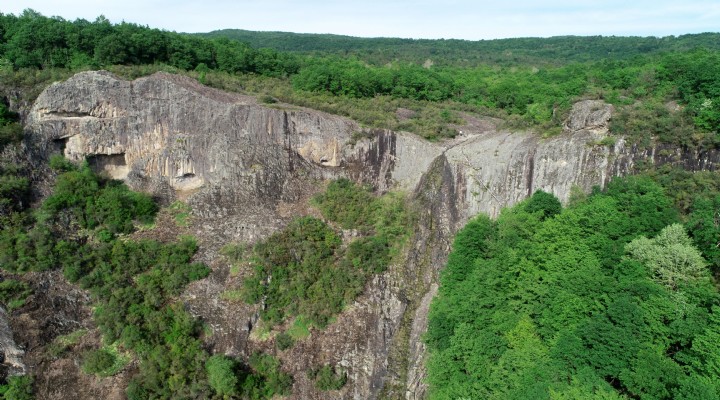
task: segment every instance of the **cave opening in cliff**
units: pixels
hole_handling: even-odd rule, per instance
[[[118,153],[116,154],[97,154],[86,157],[88,164],[93,171],[99,174],[105,173],[114,179],[124,179],[127,177],[129,170],[125,157],[125,153]]]
[[[63,154],[67,145],[69,138],[70,137],[61,137],[63,138],[53,139],[52,143],[55,151],[55,152]]]

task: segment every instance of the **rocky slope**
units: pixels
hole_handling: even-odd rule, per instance
[[[574,185],[587,192],[593,185],[604,185],[614,176],[630,173],[637,162],[678,163],[690,169],[715,169],[720,157],[716,152],[699,153],[660,147],[640,150],[620,140],[603,142],[613,107],[596,100],[576,103],[563,134],[546,140],[530,134],[498,130],[490,120],[462,127],[463,135],[449,142],[431,143],[407,133],[364,129],[348,119],[287,105],[263,106],[250,97],[209,89],[190,79],[162,73],[128,82],[104,72],[87,72],[48,87],[36,101],[26,120],[28,150],[39,168],[52,152],[62,152],[72,160],[88,158],[94,167],[128,183],[133,188],[153,193],[167,203],[180,198],[192,206],[193,222],[189,232],[199,237],[202,249],[198,257],[213,267],[212,276],[191,286],[183,298],[189,309],[213,328],[210,346],[217,352],[243,356],[257,349],[273,350],[272,344],[251,335],[257,308],[221,299],[220,293],[236,281],[217,252],[223,244],[235,241],[251,243],[283,227],[292,217],[313,212],[307,205],[307,199],[322,188],[325,180],[342,176],[372,184],[378,191],[405,190],[417,208],[418,218],[414,236],[400,260],[385,273],[374,278],[361,296],[324,331],[317,331],[280,356],[286,369],[296,375],[292,398],[422,398],[426,389],[423,383],[425,349],[420,339],[426,327],[428,306],[437,288],[438,273],[446,260],[453,234],[470,218],[480,212],[496,215],[502,207],[516,203],[539,189],[550,191],[566,202]],[[349,383],[337,393],[317,392],[304,374],[308,366],[339,364],[348,370]]]

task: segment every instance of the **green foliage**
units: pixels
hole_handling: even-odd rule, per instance
[[[158,207],[148,195],[130,191],[126,185],[119,181],[101,179],[86,164],[77,169],[71,167],[57,158],[53,158],[51,167],[66,171],[58,176],[53,194],[44,201],[42,208],[49,216],[58,218],[61,213],[70,213],[78,222],[80,227],[107,231],[112,234],[131,233],[134,228],[133,224],[134,220],[144,223],[152,222]]]
[[[408,235],[409,217],[402,198],[396,195],[374,197],[367,188],[362,188],[344,179],[330,183],[326,192],[315,197],[313,201],[326,218],[348,229],[355,229],[365,235],[352,240],[344,250],[339,235],[323,221],[310,217],[297,218],[282,231],[255,245],[251,259],[254,274],[244,281],[245,300],[251,303],[263,302],[265,306],[260,313],[261,318],[272,326],[290,317],[301,315],[311,324],[323,328],[348,303],[354,300],[362,291],[368,278],[373,274],[383,272]]]
[[[666,192],[671,195],[674,203],[684,217],[685,226],[695,245],[701,251],[704,258],[709,262],[716,274],[720,268],[720,246],[718,246],[718,238],[720,238],[720,194],[720,176],[717,172],[705,171],[692,172],[666,166],[647,172],[651,177],[665,188]]]
[[[616,105],[619,111],[613,119],[613,131],[643,143],[655,136],[663,142],[694,146],[716,146],[720,142],[716,133],[720,124],[720,112],[717,33],[658,38],[589,37],[524,38],[474,42],[458,40],[364,39],[338,36],[222,31],[200,36],[174,33],[128,23],[112,24],[106,19],[68,21],[27,10],[20,15],[7,14],[0,17],[0,55],[5,62],[2,72],[16,82],[42,82],[36,71],[58,71],[107,68],[131,77],[161,69],[188,74],[211,86],[257,93],[266,104],[281,101],[349,116],[368,126],[413,131],[431,140],[456,136],[459,112],[501,117],[517,128],[532,128],[547,137],[558,133],[573,101],[585,98],[600,98]],[[3,123],[0,109],[0,144],[19,141],[21,133],[16,122]],[[400,107],[417,111],[415,118],[403,119],[396,114]],[[666,107],[669,99],[681,104],[680,112]],[[279,52],[271,47],[294,52]]]
[[[287,334],[295,341],[303,339],[310,335],[310,322],[306,318],[299,314],[288,329]]]
[[[256,50],[243,43],[221,39],[210,40],[141,26],[129,23],[112,24],[102,16],[91,22],[81,19],[70,22],[58,17],[47,18],[32,10],[25,10],[20,16],[6,14],[0,17],[0,30],[4,33],[2,37],[2,56],[11,62],[14,68],[95,68],[118,64],[167,64],[180,69],[204,71],[214,69],[236,73],[256,73],[271,76],[282,76],[295,73],[299,67],[297,58],[266,49]]]
[[[315,387],[320,390],[324,391],[341,389],[347,383],[347,373],[343,371],[337,373],[330,365],[325,365],[318,369],[312,369],[308,371],[308,377],[315,382]]]
[[[50,168],[59,173],[74,171],[78,170],[77,166],[60,154],[52,154],[49,159],[49,164]]]
[[[720,132],[720,54],[706,49],[697,49],[691,52],[670,54],[666,58],[661,73],[663,77],[671,81],[677,86],[680,99],[687,105],[696,125],[705,130],[709,131]]]
[[[449,254],[447,266],[441,273],[443,285],[453,286],[461,282],[471,275],[476,264],[474,260],[486,258],[489,254],[489,247],[497,234],[497,230],[490,218],[481,214],[468,222],[465,227],[457,233],[453,243],[453,251]],[[444,308],[444,303],[438,301],[430,311],[430,318],[433,322],[432,329],[428,329],[424,340],[431,348],[444,349],[450,347],[450,340],[456,327],[456,320],[448,317],[451,310]]]
[[[77,167],[55,157],[53,165],[59,173],[53,194],[46,199],[33,218],[25,213],[12,213],[0,235],[0,257],[3,267],[19,271],[61,268],[66,278],[87,290],[94,301],[94,319],[108,346],[85,353],[82,367],[85,372],[105,376],[116,374],[130,362],[130,355],[119,351],[120,347],[132,351],[138,359],[138,372],[129,383],[127,393],[128,399],[167,398],[198,398],[206,396],[211,390],[209,372],[216,390],[221,391],[218,368],[214,367],[201,341],[202,326],[175,300],[189,282],[206,277],[210,271],[207,266],[191,261],[198,248],[194,238],[181,236],[176,243],[164,243],[148,240],[121,240],[114,234],[132,232],[134,221],[148,221],[158,208],[148,196],[130,191],[122,183],[101,179],[85,165]],[[279,362],[266,360],[259,355],[258,366],[265,368],[259,373],[235,370],[239,387],[247,385],[248,391],[237,391],[244,397],[263,399],[278,393],[288,393],[292,379],[279,371]],[[75,345],[85,331],[79,331],[64,337],[59,337],[47,350],[52,357],[57,357]],[[0,290],[9,301],[26,295],[26,286],[13,281],[3,281]]]
[[[238,387],[238,378],[236,375],[235,371],[237,367],[235,361],[228,357],[223,355],[215,355],[208,358],[205,364],[210,387],[220,396],[224,398],[236,395]]]
[[[345,178],[341,178],[329,184],[326,191],[315,196],[312,203],[322,212],[323,216],[329,220],[337,222],[342,227],[346,229],[360,229],[368,226],[372,222],[367,219],[372,217],[371,208],[373,204],[373,197],[369,188],[360,188],[353,182]]]
[[[349,277],[347,272],[332,267],[336,251],[340,248],[340,239],[324,222],[311,217],[303,217],[295,220],[284,230],[257,244],[254,249],[256,259],[254,268],[255,276],[245,281],[248,302],[257,302],[264,298],[266,306],[261,312],[261,318],[273,324],[281,322],[286,316],[301,313],[320,326],[325,326],[332,315],[340,310],[346,291],[354,289],[333,284],[335,282],[342,284]]]
[[[693,34],[663,37],[644,37],[560,36],[548,38],[518,38],[474,41],[451,39],[363,38],[329,34],[248,31],[239,29],[225,29],[197,35],[211,38],[224,37],[247,43],[257,48],[270,48],[280,51],[309,54],[322,53],[340,55],[348,54],[352,57],[360,58],[373,65],[383,65],[398,60],[420,64],[430,59],[437,65],[475,66],[479,64],[505,65],[519,63],[531,65],[561,64],[606,59],[617,61],[633,59],[643,55],[674,51],[681,51],[702,47],[718,50],[718,33]],[[622,74],[617,79],[627,79]]]
[[[8,279],[0,282],[0,301],[7,310],[11,311],[24,305],[25,300],[32,292],[32,290],[26,283],[12,279]]]
[[[17,113],[12,112],[8,109],[7,105],[0,101],[0,151],[2,151],[6,145],[19,143],[23,138],[22,126],[19,122],[19,118]]]
[[[19,143],[22,139],[23,135],[22,129],[22,125],[17,122],[8,122],[10,123],[0,124],[0,150],[2,150],[6,145]]]
[[[3,162],[0,166],[0,216],[5,216],[15,211],[20,211],[25,208],[25,204],[29,203],[29,195],[30,187],[28,179],[22,176],[19,170],[16,166],[9,164]],[[7,145],[14,144],[18,144],[22,139],[22,128],[17,114],[8,110],[7,105],[0,100],[0,152],[2,152]]]
[[[259,98],[260,101],[265,104],[272,104],[277,103],[277,100],[271,96],[267,95],[264,95]]]
[[[562,206],[558,198],[550,193],[545,192],[541,190],[537,190],[530,198],[525,207],[525,211],[529,213],[542,212],[541,220],[552,217],[560,213],[562,209]]]
[[[262,399],[271,398],[276,395],[284,396],[290,394],[293,381],[292,376],[281,371],[280,366],[280,362],[275,358],[269,355],[255,352],[249,359],[249,365],[256,374],[248,376],[242,384],[245,395],[252,399]]]
[[[103,376],[109,376],[113,374],[108,372],[113,368],[117,360],[115,354],[103,348],[95,350],[92,350],[86,353],[83,359],[82,368],[86,374],[97,374]]]
[[[231,263],[236,263],[241,261],[246,251],[248,250],[245,244],[230,243],[220,248],[220,254],[221,254],[228,258]]]
[[[428,375],[430,398],[552,399],[596,398],[601,399],[640,398],[666,399],[683,398],[716,398],[720,385],[716,379],[717,325],[720,297],[702,257],[678,220],[678,214],[660,186],[645,176],[615,179],[604,193],[597,191],[566,209],[558,209],[552,218],[544,218],[530,199],[502,212],[496,222],[480,216],[457,234],[447,268],[442,272],[439,293],[431,305],[426,342],[429,348]]]
[[[636,233],[648,236],[654,235],[666,226],[678,220],[678,212],[672,205],[671,201],[665,194],[663,188],[644,175],[622,179],[615,179],[608,184],[607,194],[617,201],[619,210],[630,217],[636,225],[634,229]]]
[[[651,272],[653,279],[673,290],[677,289],[679,285],[685,285],[697,279],[709,277],[706,263],[701,255],[699,250],[695,248],[682,225],[674,224],[663,229],[655,238],[651,239],[641,236],[628,243],[626,250],[629,257],[641,263]]]
[[[663,142],[687,146],[693,146],[699,144],[704,144],[704,137],[698,140],[692,119],[688,113],[682,110],[672,111],[660,99],[656,101],[650,100],[641,103],[637,103],[619,108],[617,113],[613,116],[610,126],[611,132],[615,135],[621,135],[627,137],[631,142],[638,143],[643,146],[649,146],[655,137]],[[711,139],[713,135],[708,135],[707,139]]]
[[[7,384],[3,385],[0,385],[0,395],[3,400],[34,400],[33,389],[32,387],[34,380],[31,376],[25,375],[23,376],[13,376],[7,378]]]
[[[0,258],[3,268],[10,271],[40,271],[56,267],[65,263],[67,258],[71,258],[81,237],[94,236],[102,241],[109,242],[118,234],[126,234],[134,231],[134,221],[145,223],[152,221],[158,207],[148,195],[131,191],[120,181],[106,180],[93,173],[87,165],[76,167],[55,157],[52,165],[64,172],[59,175],[53,192],[43,203],[33,218],[26,215],[17,213],[7,220],[0,234]],[[68,237],[72,240],[58,240],[59,237]],[[71,273],[78,267],[74,267],[67,273]]]
[[[29,202],[30,186],[28,179],[17,175],[19,171],[15,168],[11,167],[0,167],[0,215],[7,215],[16,211],[22,211]]]
[[[281,371],[279,361],[272,356],[260,353],[254,353],[249,360],[250,365],[246,366],[234,359],[223,355],[215,355],[208,358],[205,364],[209,385],[219,397],[226,399],[233,398],[254,399],[268,399],[289,394],[292,386],[292,377]]]
[[[692,236],[694,243],[702,253],[704,258],[710,262],[716,272],[720,267],[720,195],[710,199],[698,196],[693,203],[686,225]]]
[[[174,217],[176,225],[179,227],[185,227],[189,226],[189,221],[190,217],[191,207],[187,204],[179,200],[177,200],[171,204],[169,208]]]
[[[279,350],[283,351],[288,349],[294,346],[295,341],[293,337],[289,334],[284,332],[281,332],[276,336],[275,341],[276,346]]]
[[[205,265],[189,263],[198,246],[188,237],[175,244],[162,244],[151,241],[120,241],[109,235],[106,241],[93,241],[71,227],[125,233],[132,230],[132,221],[151,219],[157,207],[148,196],[130,191],[119,182],[102,180],[86,166],[75,168],[60,162],[55,163],[63,166],[52,195],[47,198],[38,211],[36,219],[15,217],[14,222],[2,231],[0,244],[3,248],[4,267],[22,271],[60,267],[68,279],[89,290],[96,302],[95,320],[108,343],[120,342],[140,356],[140,372],[128,389],[128,397],[143,398],[150,396],[173,397],[173,393],[202,393],[205,389],[204,360],[206,354],[200,345],[198,324],[182,309],[169,302],[188,282],[208,276],[209,270]],[[123,368],[128,359],[117,352],[114,345],[87,353],[83,366],[88,373],[111,375]]]
[[[55,338],[46,350],[48,355],[53,358],[57,358],[65,353],[78,344],[81,338],[87,333],[87,329],[79,329],[66,335],[61,335]]]

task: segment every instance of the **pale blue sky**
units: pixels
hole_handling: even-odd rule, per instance
[[[442,1],[361,0],[345,1],[310,0],[302,1],[278,0],[201,0],[101,0],[89,1],[67,0],[1,0],[0,12],[18,14],[25,8],[31,8],[47,16],[60,16],[69,20],[80,18],[91,20],[103,13],[111,22],[126,21],[179,32],[205,32],[218,29],[233,28],[253,30],[343,34],[352,36],[377,37],[486,39],[516,37],[542,37],[562,35],[574,35],[661,36],[720,31],[720,0],[677,0],[571,1],[561,0],[531,1],[527,0],[497,1],[448,0]]]

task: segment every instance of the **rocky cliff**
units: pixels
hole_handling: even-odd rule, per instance
[[[306,202],[330,178],[345,177],[372,184],[377,191],[404,190],[417,206],[418,218],[414,235],[401,260],[367,284],[365,292],[324,331],[316,332],[282,356],[284,366],[296,376],[292,398],[324,398],[328,394],[316,391],[304,372],[309,365],[340,364],[349,371],[349,382],[338,394],[344,398],[422,398],[425,350],[420,339],[427,325],[427,312],[455,232],[470,218],[480,212],[496,215],[505,206],[515,204],[539,189],[551,192],[566,202],[574,186],[586,191],[595,185],[604,185],[614,176],[628,174],[637,162],[678,163],[690,169],[714,169],[720,160],[718,153],[700,153],[661,147],[639,149],[620,140],[604,141],[613,108],[599,101],[582,101],[574,107],[563,134],[545,140],[530,133],[500,131],[492,121],[476,121],[461,129],[463,134],[449,142],[431,143],[407,133],[364,129],[348,119],[287,105],[260,106],[254,98],[210,89],[188,78],[162,73],[126,82],[104,72],[87,72],[48,87],[36,101],[27,118],[28,147],[38,166],[55,151],[75,161],[87,158],[94,167],[128,183],[133,188],[153,193],[165,202],[183,198],[193,209],[192,233],[198,237],[203,250],[199,257],[214,268],[210,277],[191,286],[183,298],[189,309],[214,329],[210,341],[215,351],[239,356],[268,346],[251,334],[256,307],[223,301],[219,296],[232,279],[217,252],[224,243],[239,241],[250,243],[281,228],[294,216],[312,213]]]

